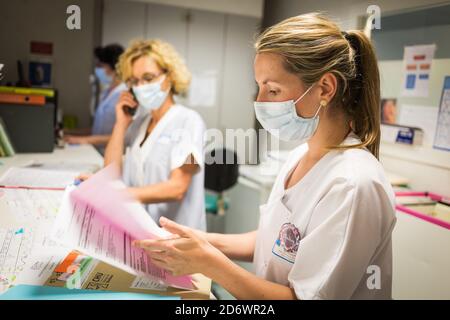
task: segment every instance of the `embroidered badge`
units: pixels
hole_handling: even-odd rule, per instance
[[[301,238],[300,233],[298,229],[294,224],[290,223],[284,223],[281,228],[277,239],[274,244],[272,251],[275,255],[291,263],[294,263],[297,252]]]

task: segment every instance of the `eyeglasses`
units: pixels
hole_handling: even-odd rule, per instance
[[[141,77],[143,78],[139,79],[133,77],[126,80],[126,85],[130,88],[136,86],[137,86],[140,84],[149,84],[154,82],[161,76],[167,72],[163,72],[158,75],[156,75],[152,73],[146,73]]]

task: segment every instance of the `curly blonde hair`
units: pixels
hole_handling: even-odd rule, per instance
[[[159,66],[168,73],[168,77],[171,82],[171,89],[173,94],[185,95],[187,93],[191,79],[191,74],[183,60],[173,46],[168,43],[158,39],[154,39],[150,40],[134,40],[126,50],[120,57],[116,67],[117,74],[122,81],[127,81],[132,75],[132,65],[137,59],[143,56],[148,56],[154,59]]]

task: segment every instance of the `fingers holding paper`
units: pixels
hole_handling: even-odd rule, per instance
[[[203,273],[207,277],[215,261],[224,257],[219,250],[218,250],[208,242],[201,232],[192,229],[178,224],[165,218],[161,218],[160,221],[161,226],[172,233],[172,237],[167,239],[134,241],[133,245],[144,249],[147,253],[154,264],[159,267],[169,271],[175,276],[185,275],[197,273]]]

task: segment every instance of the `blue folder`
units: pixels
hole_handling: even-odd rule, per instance
[[[180,300],[182,297],[174,296],[165,296],[152,294],[119,292],[103,291],[76,289],[69,289],[62,287],[41,286],[23,285],[18,285],[13,287],[12,287],[4,293],[0,295],[0,300]]]

